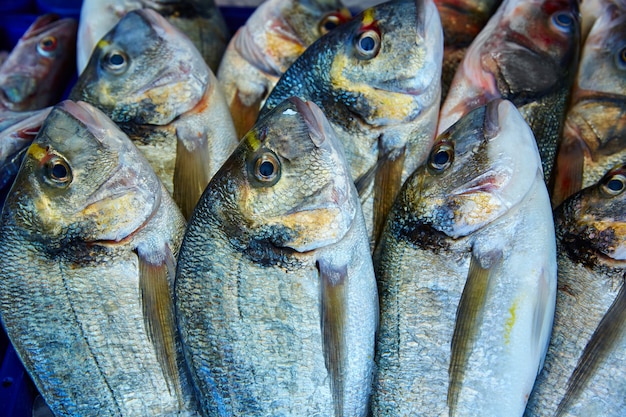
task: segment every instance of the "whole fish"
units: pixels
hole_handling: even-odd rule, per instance
[[[358,198],[339,143],[320,109],[313,103],[291,98],[266,114],[242,140],[237,149],[210,182],[189,223],[180,252],[175,287],[177,319],[186,358],[200,396],[205,416],[366,416],[372,383],[374,341],[378,318],[378,297],[366,230]]]
[[[466,50],[484,26],[500,4],[501,0],[434,0],[441,18],[444,37],[444,51],[442,69],[442,101],[444,100],[457,69],[465,54]]]
[[[624,284],[626,273],[626,214],[625,208],[626,166],[623,162],[611,170],[595,184],[573,195],[554,211],[558,252],[558,289],[554,329],[544,368],[538,378],[526,411],[527,416],[585,417],[590,416],[616,417],[623,416],[626,410],[626,373],[624,366],[626,359],[626,290]]]
[[[0,68],[0,111],[11,111],[18,112],[38,109],[57,104],[74,74],[73,63],[75,56],[77,23],[74,19],[68,18],[61,19],[53,14],[46,14],[37,18],[20,39]]]
[[[545,182],[549,181],[565,116],[567,102],[577,66],[580,40],[580,27],[578,7],[578,0],[504,0],[496,12],[471,45],[458,69],[440,113],[438,132],[444,131],[470,110],[495,98],[507,99],[516,105],[533,131],[540,152]]]
[[[125,131],[144,154],[179,206],[184,216],[188,218],[209,180],[238,144],[237,138],[229,111],[215,77],[189,39],[152,9],[142,9],[129,12],[118,23],[98,44],[85,71],[81,74],[70,94],[71,99],[89,102],[102,110]]]
[[[220,11],[213,0],[86,0],[82,2],[77,45],[77,65],[79,74],[85,69],[93,52],[101,38],[109,32],[125,14],[133,10],[142,9],[151,9],[156,11],[166,18],[169,22],[180,30],[191,40],[213,72],[217,72],[221,58],[230,38],[230,32]]]
[[[571,100],[566,119],[554,169],[552,200],[554,208],[570,195],[599,181],[610,168],[626,160],[626,11],[613,5],[606,8],[591,30],[583,47],[577,76],[571,95]]]
[[[374,259],[380,294],[381,320],[376,352],[377,370],[373,399],[373,416],[521,416],[547,349],[553,317],[556,292],[556,261],[554,229],[549,198],[542,176],[540,160],[532,133],[513,103],[497,99],[471,111],[437,138],[427,161],[408,178],[391,211]]]
[[[192,388],[183,367],[182,353],[175,332],[172,291],[176,257],[185,227],[184,219],[147,162],[128,138],[102,113],[88,104],[64,101],[53,109],[30,147],[3,209],[0,225],[0,318],[22,362],[55,416],[191,416],[197,413]]]
[[[443,46],[443,38],[440,18],[432,0],[393,0],[365,10],[350,21],[330,32],[311,45],[280,78],[261,111],[261,116],[291,95],[312,101],[320,106],[331,123],[344,147],[352,176],[359,192],[367,227],[372,243],[377,239],[393,200],[405,179],[423,161],[434,138],[439,108]]]
[[[238,137],[242,137],[255,123],[261,106],[280,77],[305,49],[318,38],[350,18],[350,13],[342,4],[340,0],[268,0],[259,5],[241,28],[235,33],[225,52],[217,74],[235,123]]]

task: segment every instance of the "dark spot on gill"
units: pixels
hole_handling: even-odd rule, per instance
[[[434,229],[431,225],[420,222],[414,219],[409,218],[402,221],[396,221],[392,222],[391,233],[398,240],[403,240],[409,243],[413,246],[417,248],[429,250],[435,253],[439,253],[448,250],[450,246],[449,239],[451,238],[439,230]]]

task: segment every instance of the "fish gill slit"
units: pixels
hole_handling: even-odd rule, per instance
[[[71,298],[69,288],[64,271],[63,265],[59,260],[59,267],[61,274],[64,290],[68,300],[74,320],[78,323],[81,332],[81,336],[85,343],[96,365],[96,367],[107,388],[111,395],[115,407],[118,414],[122,415],[122,410],[115,395],[114,391],[108,381],[89,341],[85,335],[85,331],[83,327],[82,322],[78,320],[78,315]]]

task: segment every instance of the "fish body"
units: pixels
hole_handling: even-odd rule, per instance
[[[626,159],[626,53],[626,11],[614,5],[606,8],[589,33],[582,50],[578,73],[571,94],[571,100],[567,114],[554,170],[552,200],[554,208],[575,192],[599,182],[608,170]]]
[[[293,98],[277,107],[257,123],[210,182],[189,223],[179,255],[175,289],[178,325],[186,356],[206,415],[225,416],[367,416],[373,369],[374,340],[378,319],[378,298],[366,231],[357,195],[338,141],[320,109],[313,103]]]
[[[623,416],[626,409],[626,379],[623,365],[626,360],[626,292],[624,282],[626,271],[626,219],[624,210],[626,182],[626,167],[623,163],[611,169],[597,183],[578,192],[566,199],[555,211],[555,219],[558,253],[558,290],[554,328],[543,371],[538,378],[526,411],[526,416],[553,416],[563,417],[601,416],[612,417]]]
[[[441,68],[443,49],[443,38],[440,18],[432,0],[393,0],[365,10],[351,20],[325,35],[311,45],[283,75],[268,98],[261,112],[261,116],[291,95],[315,102],[325,113],[343,145],[353,178],[360,196],[367,227],[373,243],[378,236],[394,197],[409,174],[426,158],[427,150],[434,139],[440,96]]]
[[[437,138],[428,159],[406,182],[391,211],[374,259],[380,294],[381,320],[376,353],[377,372],[372,403],[373,415],[384,416],[521,416],[546,351],[553,317],[556,291],[556,260],[554,230],[548,194],[542,177],[540,161],[532,133],[513,104],[507,101],[495,100],[473,110]]]
[[[30,376],[56,416],[196,416],[193,392],[184,370],[181,351],[175,336],[172,295],[175,261],[185,227],[184,219],[147,162],[130,141],[106,116],[88,104],[64,101],[53,109],[29,149],[3,209],[0,227],[1,272],[0,317],[8,335]]]
[[[187,219],[209,180],[238,144],[229,111],[216,79],[188,38],[153,10],[143,9],[129,12],[118,23],[99,43],[87,67],[70,93],[70,99],[89,102],[102,110],[126,132],[147,158]]]
[[[189,38],[200,52],[204,60],[213,72],[217,72],[221,58],[230,38],[230,34],[223,17],[213,0],[181,0],[177,1],[165,0],[85,0],[81,7],[80,23],[78,29],[77,52],[77,65],[79,74],[83,71],[89,62],[90,56],[101,38],[109,32],[125,14],[133,10],[144,9],[151,9],[157,11]]]
[[[580,28],[578,2],[574,0],[505,0],[470,46],[455,76],[446,99],[441,108],[438,132],[443,132],[468,111],[495,98],[507,99],[516,105],[533,131],[543,163],[544,180],[549,181],[565,116],[567,102],[577,66],[580,43]]]
[[[442,101],[444,101],[457,69],[465,54],[466,50],[484,26],[500,4],[501,0],[434,0],[441,18],[444,37],[444,54],[442,68]]]
[[[231,110],[231,114],[235,120],[238,137],[242,137],[254,124],[258,116],[260,108],[280,77],[305,49],[322,35],[350,18],[350,13],[339,0],[268,0],[259,5],[248,19],[244,26],[240,27],[229,43],[220,65],[217,76]]]
[[[56,104],[60,99],[73,74],[73,61],[75,56],[77,23],[74,19],[68,18],[60,19],[57,15],[47,14],[37,18],[20,39],[0,68],[0,111],[7,111],[19,112],[39,109]]]

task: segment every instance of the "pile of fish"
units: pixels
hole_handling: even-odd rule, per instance
[[[626,416],[626,217],[626,4],[615,0],[485,0],[390,0],[352,15],[338,0],[266,0],[231,38],[213,1],[84,1],[80,23],[47,15],[37,20],[0,67],[0,185],[6,198],[0,218],[0,320],[27,371],[54,416],[533,416]],[[66,100],[60,101],[68,81],[59,79],[76,60],[80,73]]]

